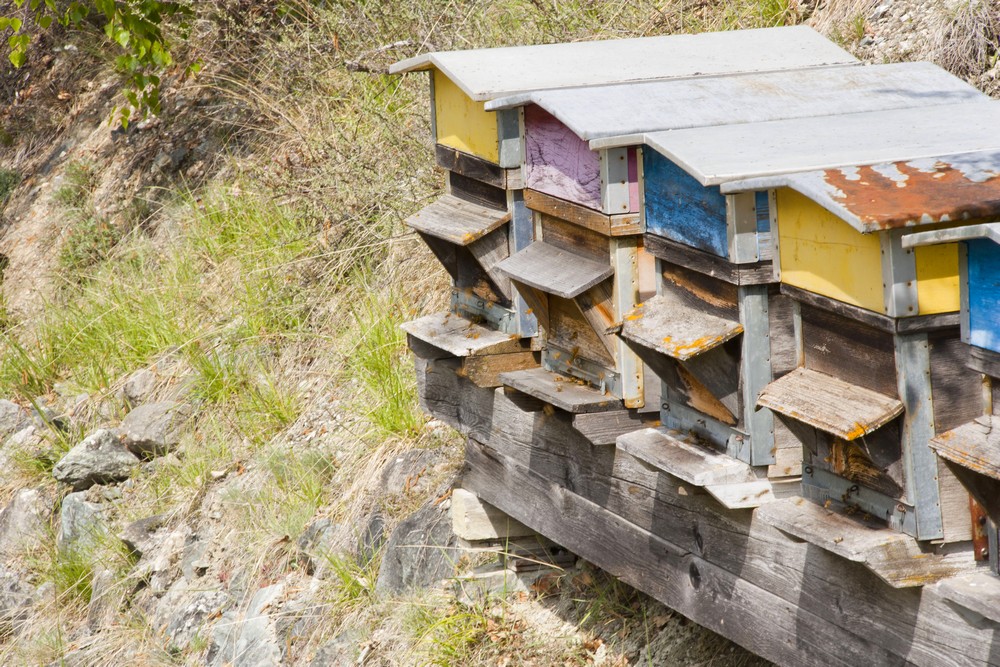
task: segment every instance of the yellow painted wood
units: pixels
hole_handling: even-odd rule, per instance
[[[918,309],[920,315],[953,312],[960,310],[960,300],[958,270],[958,248],[956,243],[938,245],[915,248],[915,258],[917,281]]]
[[[495,163],[499,163],[498,148],[498,131],[496,113],[484,111],[484,103],[474,101],[469,97],[443,73],[435,69],[433,73],[434,79],[434,99],[438,143]]]
[[[836,216],[806,197],[788,188],[782,188],[776,193],[780,264],[782,282],[847,303],[880,313],[884,313],[880,241],[877,234],[862,234]]]

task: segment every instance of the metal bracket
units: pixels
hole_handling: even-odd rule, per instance
[[[624,314],[636,305],[639,297],[638,236],[615,237],[611,244],[611,263],[615,270],[613,285],[613,316],[616,322],[620,322]],[[628,408],[638,408],[644,406],[643,365],[636,354],[618,337],[615,344],[615,355],[617,370],[620,374],[623,393],[620,397]]]
[[[599,151],[600,157],[601,193],[602,212],[610,215],[630,212],[630,203],[628,169],[628,147],[605,148]]]
[[[666,428],[693,433],[734,458],[740,458],[737,454],[749,440],[749,435],[716,420],[684,404],[661,397],[661,422]],[[666,394],[665,388],[662,394]]]
[[[542,352],[542,366],[548,370],[564,375],[584,380],[593,386],[618,398],[622,399],[622,388],[620,375],[616,372],[601,365],[578,356],[549,342]]]
[[[781,276],[780,247],[779,242],[778,220],[777,211],[778,207],[777,202],[777,194],[776,190],[772,189],[768,191],[768,200],[771,244],[772,264],[773,275],[776,282],[780,282]]]
[[[516,169],[522,167],[524,160],[522,107],[507,109],[501,109],[496,112],[498,134],[499,160],[500,166],[506,169]]]
[[[511,216],[511,222],[508,226],[508,242],[512,254],[519,252],[530,245],[534,237],[534,222],[532,213],[525,205],[523,194],[523,190],[507,190],[507,197],[508,210]],[[538,326],[537,319],[533,314],[528,313],[529,307],[512,284],[513,297],[512,301],[513,309],[516,314],[518,333],[523,337],[532,337],[538,335]]]
[[[969,291],[968,260],[968,243],[957,243],[958,256],[959,280],[960,302],[960,338],[964,343],[971,344],[971,328],[969,304],[970,295]]]

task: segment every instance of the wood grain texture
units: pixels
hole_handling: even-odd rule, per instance
[[[897,395],[895,344],[891,335],[874,329],[854,320],[825,311],[804,306],[800,307],[802,326],[802,339],[805,367],[839,378],[845,382],[890,396]]]
[[[648,428],[621,436],[617,442],[617,447],[650,466],[698,487],[755,481],[754,474],[748,465],[723,453],[683,441],[680,433],[659,429]]]
[[[755,518],[767,523],[792,536],[806,541],[850,561],[862,563],[889,585],[898,588],[927,585],[944,578],[964,573],[976,568],[968,549],[957,550],[926,548],[911,537],[890,529],[865,522],[801,498],[789,498],[764,505],[756,513]]]
[[[766,503],[776,500],[771,482],[767,480],[756,480],[754,481],[719,485],[713,484],[705,487],[709,494],[728,509],[749,509],[758,507]]]
[[[498,165],[488,160],[452,147],[438,143],[435,147],[435,159],[438,166],[446,170],[458,173],[468,178],[480,181],[493,187],[503,189],[507,189],[506,171]]]
[[[726,200],[717,187],[706,188],[668,159],[654,150],[643,150],[645,219],[647,232],[719,257],[728,257],[728,246]]]
[[[653,415],[639,413],[635,410],[620,410],[609,412],[574,414],[572,423],[573,428],[594,445],[614,445],[619,436],[652,426],[658,421]]]
[[[508,236],[505,229],[499,229],[477,239],[468,245],[467,249],[486,275],[492,285],[502,296],[505,303],[509,303],[513,295],[509,277],[498,269],[498,264],[510,255]]]
[[[608,215],[592,209],[527,188],[524,192],[525,204],[529,209],[555,217],[591,230],[606,236],[622,236],[642,233],[644,229],[640,214],[634,213]]]
[[[768,320],[771,370],[774,378],[780,377],[798,366],[798,344],[795,338],[793,315],[794,305],[789,297],[780,293],[775,285],[769,292],[768,299]]]
[[[591,150],[587,142],[581,139],[556,118],[537,105],[529,105],[524,108],[524,130],[526,185],[530,189],[569,201],[598,211],[602,209],[599,153]]]
[[[555,407],[571,413],[602,412],[622,409],[621,401],[592,387],[580,384],[571,378],[561,376],[545,369],[540,368],[512,372],[503,374],[501,380],[505,386],[537,398]]]
[[[548,313],[549,325],[547,339],[557,346],[570,352],[575,356],[579,356],[610,368],[614,366],[615,360],[613,351],[606,342],[607,337],[596,332],[591,323],[584,315],[575,300],[552,296],[548,298]]]
[[[930,377],[935,433],[942,433],[970,421],[984,413],[982,375],[966,366],[970,347],[960,340],[958,330],[951,329],[932,333],[928,335],[930,361]]]
[[[992,574],[980,573],[975,573],[968,575],[946,579],[934,585],[936,592],[944,598],[957,604],[996,623],[1000,624],[1000,578]]]
[[[742,333],[743,327],[738,321],[722,318],[689,306],[676,296],[674,291],[664,291],[664,293],[646,301],[627,313],[623,319],[621,336],[634,343],[678,360],[684,361],[714,348]]]
[[[467,378],[478,387],[487,388],[493,388],[502,386],[500,375],[507,372],[540,367],[540,362],[537,353],[529,351],[511,353],[471,356],[464,359],[462,371]]]
[[[541,231],[540,240],[557,248],[585,256],[595,261],[603,263],[609,262],[611,254],[609,238],[589,228],[542,212],[539,216]]]
[[[504,189],[468,177],[454,171],[448,171],[449,193],[458,198],[496,210],[507,210],[507,195]]]
[[[848,441],[857,439],[888,423],[903,412],[903,405],[898,399],[856,386],[824,373],[800,368],[771,383],[759,396],[758,405],[814,427]]]
[[[764,261],[753,264],[735,264],[722,257],[674,242],[656,235],[646,234],[644,238],[644,244],[647,251],[656,257],[671,263],[702,274],[714,277],[734,285],[750,285],[775,283],[771,261]]]
[[[613,270],[609,264],[603,264],[579,255],[536,241],[526,248],[500,263],[499,268],[514,280],[554,295],[569,299],[574,297],[612,276]]]
[[[403,324],[401,328],[410,335],[457,357],[520,352],[528,349],[527,339],[489,329],[450,312],[444,311],[419,318]]]

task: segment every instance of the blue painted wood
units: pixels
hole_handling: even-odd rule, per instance
[[[991,240],[978,239],[968,241],[968,272],[970,344],[1000,353],[1000,246]]]
[[[758,233],[765,233],[770,231],[770,217],[768,192],[764,190],[755,192],[755,210],[757,222],[757,229]]]
[[[668,159],[655,151],[646,149],[643,153],[645,210],[647,232],[723,257],[728,257],[728,247],[726,217],[726,201],[718,186],[705,187]]]

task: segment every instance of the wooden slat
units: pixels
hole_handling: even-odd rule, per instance
[[[979,573],[946,579],[934,585],[937,593],[946,599],[978,614],[996,623],[1000,623],[1000,578],[993,574]]]
[[[508,334],[484,327],[448,311],[425,316],[403,324],[401,328],[412,336],[457,357],[520,352],[526,349],[527,343],[515,335]]]
[[[452,195],[443,195],[436,201],[405,220],[407,225],[422,233],[444,240],[457,245],[466,246],[495,230],[510,220],[510,213],[479,205]]]
[[[706,491],[728,509],[742,509],[755,508],[767,503],[776,500],[771,482],[767,480],[758,480],[756,481],[728,484],[706,485]]]
[[[462,369],[466,377],[477,386],[486,388],[499,387],[503,384],[500,378],[501,374],[513,371],[539,367],[538,354],[528,350],[519,352],[500,354],[488,354],[466,357]]]
[[[921,586],[971,570],[976,566],[967,549],[949,550],[946,546],[937,551],[932,545],[925,548],[914,538],[886,527],[879,522],[869,524],[798,497],[792,497],[765,504],[755,511],[755,519],[765,522],[786,533],[851,561],[862,563],[889,585],[898,588]]]
[[[562,376],[542,368],[503,373],[499,378],[505,386],[537,398],[555,407],[571,413],[601,412],[621,409],[622,405],[620,400],[595,388],[580,384],[572,378]]]
[[[572,298],[612,276],[613,270],[610,265],[600,263],[551,246],[542,242],[534,242],[528,247],[500,263],[499,268],[514,280],[564,298]]]
[[[617,442],[617,447],[653,467],[696,486],[717,485],[752,481],[754,477],[752,469],[746,464],[722,453],[682,441],[678,436],[660,429],[648,428],[621,436]]]
[[[968,423],[941,434],[930,441],[930,445],[940,456],[982,475],[1000,480],[1000,417],[992,415],[983,415]]]
[[[581,205],[528,188],[524,192],[525,205],[531,209],[580,226],[605,236],[618,236],[642,233],[644,229],[639,213],[608,215]]]
[[[635,410],[620,410],[611,412],[574,414],[572,423],[573,428],[586,438],[594,445],[614,445],[619,436],[641,429],[651,427],[655,418],[649,415],[644,416]]]
[[[742,333],[744,327],[737,321],[723,318],[687,305],[672,292],[665,292],[635,307],[624,317],[621,335],[628,340],[678,360],[684,361],[716,347]]]
[[[748,264],[736,264],[707,252],[683,245],[662,237],[647,233],[643,236],[646,250],[656,257],[699,273],[712,276],[734,285],[768,284],[777,282],[773,274],[773,268],[771,260]]]
[[[506,171],[498,165],[484,159],[441,144],[435,144],[435,156],[437,164],[444,169],[456,172],[463,176],[477,180],[497,188],[506,189]]]
[[[898,400],[846,382],[820,372],[799,368],[768,385],[758,399],[757,406],[764,407],[848,441],[857,439],[888,423],[903,412],[903,404]]]

